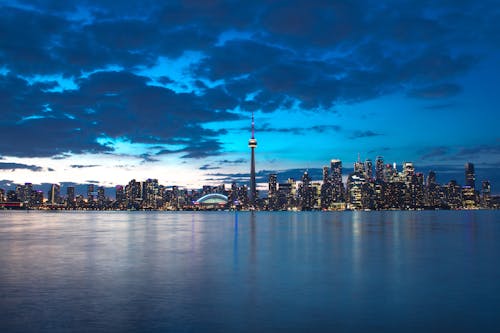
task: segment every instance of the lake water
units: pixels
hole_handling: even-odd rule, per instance
[[[500,332],[500,211],[328,212],[53,212],[0,212],[0,332],[372,332]]]

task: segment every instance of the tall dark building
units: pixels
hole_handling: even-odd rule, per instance
[[[465,186],[468,186],[474,189],[475,187],[475,177],[474,164],[469,162],[465,164]]]
[[[433,170],[429,171],[427,179],[427,186],[428,188],[431,184],[435,184],[436,182],[436,174]]]
[[[382,156],[377,156],[376,161],[375,172],[375,176],[376,180],[384,180],[384,161]]]
[[[54,204],[59,204],[60,202],[60,185],[58,184],[52,184],[50,189],[48,193],[48,199],[49,203]]]
[[[268,184],[268,197],[270,198],[275,196],[277,192],[277,175],[274,173],[269,175]]]
[[[252,111],[251,135],[252,133],[251,139],[249,139],[248,145],[251,149],[251,159],[250,182],[250,203],[251,205],[255,205],[256,200],[257,196],[256,184],[255,167],[255,149],[257,146],[257,141],[254,136],[254,116]]]
[[[491,201],[491,187],[490,182],[486,180],[482,182],[482,203],[484,207],[490,207]]]
[[[120,203],[124,201],[125,200],[125,196],[124,187],[121,185],[117,185],[115,188],[115,195],[116,201]]]
[[[314,204],[314,195],[311,182],[311,179],[307,171],[305,171],[302,177],[302,183],[300,189],[300,193],[299,193],[301,201],[301,209],[304,210],[310,210],[313,208]]]
[[[268,197],[269,201],[268,204],[268,208],[272,210],[276,209],[277,195],[278,190],[277,183],[277,175],[273,173],[269,175],[268,184]]]
[[[373,164],[371,160],[370,159],[366,159],[365,161],[365,165],[364,166],[366,179],[372,179],[373,177]]]
[[[344,187],[343,188],[342,177],[342,161],[339,159],[335,159],[331,160],[331,172],[332,194],[332,200],[337,203],[343,201]]]
[[[329,170],[328,166],[324,166],[323,169],[323,174],[322,172],[323,178],[323,183],[327,183],[329,179]]]
[[[73,186],[68,186],[66,191],[67,193],[67,202],[69,203],[73,203],[75,200],[75,187]]]
[[[88,202],[93,202],[95,197],[95,188],[94,184],[88,184],[87,189],[87,198]]]

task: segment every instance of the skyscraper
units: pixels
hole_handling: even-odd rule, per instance
[[[475,189],[475,177],[474,164],[469,162],[465,164],[465,186],[468,186],[474,189]]]
[[[371,160],[366,158],[364,167],[365,171],[365,175],[366,179],[372,179],[373,177],[373,164]]]
[[[257,194],[256,188],[255,163],[255,149],[257,146],[257,141],[254,136],[254,115],[252,111],[251,135],[251,139],[249,139],[248,145],[251,149],[251,159],[250,182],[250,203],[253,207],[255,205]]]
[[[58,184],[52,184],[50,189],[48,193],[48,197],[49,203],[54,204],[59,204],[60,202],[60,185]]]
[[[377,156],[376,161],[376,173],[375,171],[376,179],[379,180],[384,180],[384,164],[383,157],[381,156]]]
[[[94,184],[88,184],[87,187],[87,198],[88,202],[93,202],[95,197],[95,188]]]
[[[331,162],[331,171],[332,193],[332,200],[337,203],[343,201],[343,197],[344,189],[342,181],[342,161],[339,159],[332,159]]]
[[[269,200],[268,205],[268,209],[273,210],[276,208],[276,200],[278,188],[277,185],[277,175],[274,173],[269,175],[268,184],[268,198]]]
[[[482,182],[482,201],[483,207],[490,207],[491,201],[491,187],[490,182],[486,180]]]

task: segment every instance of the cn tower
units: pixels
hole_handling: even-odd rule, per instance
[[[252,111],[251,135],[251,139],[249,139],[248,145],[251,149],[251,159],[250,182],[250,204],[255,207],[255,203],[257,196],[256,186],[255,165],[255,149],[257,146],[257,141],[254,136],[254,115]]]

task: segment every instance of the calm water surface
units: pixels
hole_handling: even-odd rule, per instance
[[[0,332],[447,332],[500,332],[500,211],[440,212],[301,212],[297,213],[195,212],[0,212]]]

